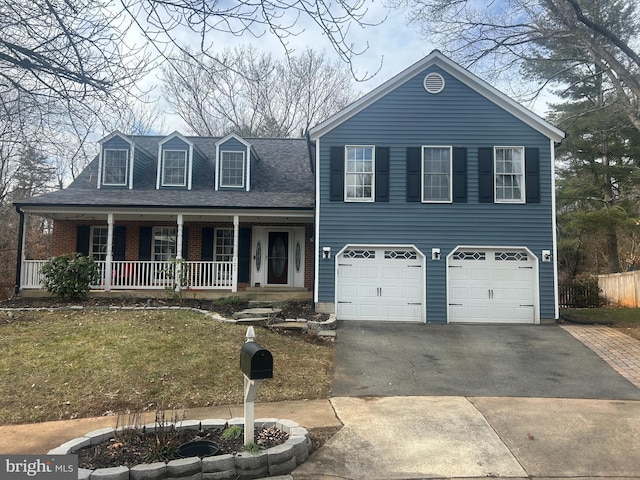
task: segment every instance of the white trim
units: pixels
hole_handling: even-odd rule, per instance
[[[525,146],[515,146],[501,145],[493,147],[493,181],[494,203],[499,204],[526,204],[526,169]],[[509,149],[514,150],[519,149],[521,152],[521,166],[522,170],[520,174],[521,180],[521,199],[497,199],[497,179],[498,175],[496,165],[497,159],[497,155],[496,153],[497,149]],[[518,175],[516,174],[500,174],[505,176],[512,175]]]
[[[559,319],[559,296],[558,275],[557,252],[557,230],[556,223],[557,219],[556,206],[556,194],[555,171],[555,148],[554,141],[551,139],[550,144],[551,170],[551,199],[552,223],[551,227],[552,231],[552,254],[554,285],[554,311],[555,319]]]
[[[453,147],[446,145],[422,145],[421,148],[421,203],[440,204],[448,204],[453,202]],[[424,181],[425,177],[424,164],[424,154],[425,148],[430,149],[443,149],[445,148],[449,150],[449,200],[425,200],[424,191]]]
[[[341,255],[348,249],[376,249],[380,248],[385,249],[413,249],[417,254],[420,260],[421,266],[423,273],[423,280],[420,284],[421,290],[421,306],[420,323],[427,323],[426,313],[427,291],[427,274],[426,255],[414,244],[374,244],[346,243],[334,256],[334,296],[333,300],[334,306],[334,312],[337,316],[337,310],[338,302],[337,298],[338,294],[338,269],[339,265],[338,260]],[[316,276],[317,278],[317,269]]]
[[[319,245],[321,245],[320,238],[320,211],[321,207],[320,196],[320,172],[320,139],[317,139],[315,147],[315,197],[314,222],[315,222],[313,235],[314,249],[314,283],[313,292],[314,304],[319,302],[319,264],[320,260]]]
[[[130,163],[127,165],[130,167],[128,183],[128,187],[130,190],[134,187],[133,183],[134,177],[135,157],[136,151],[136,147],[135,143],[132,142],[131,153]]]
[[[220,169],[218,183],[220,188],[241,189],[245,189],[247,180],[247,165],[246,151],[236,150],[220,150]],[[222,173],[223,169],[223,160],[222,158],[224,153],[242,154],[242,185],[227,185],[223,184],[223,177]]]
[[[534,271],[534,298],[534,320],[533,324],[540,324],[540,296],[539,273],[539,257],[534,254],[527,246],[495,245],[456,245],[449,253],[446,257],[446,262],[445,266],[446,270],[445,280],[447,315],[447,323],[450,323],[450,294],[449,289],[450,285],[449,280],[449,264],[452,257],[458,250],[467,249],[505,250],[504,249],[524,250],[533,259]]]
[[[375,145],[355,145],[345,145],[344,150],[344,161],[343,170],[344,194],[343,201],[350,203],[368,203],[375,202],[375,170],[376,152]],[[371,197],[347,197],[347,175],[350,174],[347,170],[348,159],[347,156],[347,149],[354,148],[371,149],[372,155],[371,168],[372,166],[371,177]],[[350,175],[358,174],[355,172]]]
[[[131,181],[130,178],[132,174],[133,170],[131,163],[131,156],[132,150],[130,149],[101,147],[101,152],[105,153],[109,151],[118,152],[126,152],[127,156],[126,161],[126,168],[123,183],[106,183],[104,178],[100,178],[100,183],[104,186],[114,186],[123,187],[130,186]],[[102,175],[103,177],[106,171],[103,165],[102,168]],[[104,163],[106,159],[104,154],[102,157]]]
[[[363,110],[370,105],[405,83],[429,67],[436,66],[455,77],[467,86],[552,140],[559,141],[565,137],[565,133],[513,100],[484,81],[448,58],[436,49],[427,56],[406,69],[331,117],[310,130],[310,139],[316,140]]]
[[[180,149],[163,149],[160,156],[161,181],[160,184],[163,187],[183,187],[187,186],[187,180],[189,168],[188,169],[189,158],[189,154],[188,150]],[[182,184],[167,184],[165,181],[165,157],[168,152],[178,152],[184,154],[184,180]]]
[[[250,191],[251,166],[251,147],[247,145],[246,152],[246,165],[244,175],[243,175],[245,183],[245,191]]]

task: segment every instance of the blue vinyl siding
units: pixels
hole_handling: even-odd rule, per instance
[[[428,322],[443,323],[447,318],[446,291],[446,256],[457,246],[526,246],[540,259],[542,249],[553,249],[551,156],[549,139],[439,68],[431,67],[408,81],[329,132],[320,139],[320,189],[318,249],[329,245],[332,250],[332,260],[319,260],[318,283],[318,301],[333,303],[335,291],[335,254],[347,244],[413,244],[426,255],[426,316]],[[499,204],[478,202],[478,147],[518,146],[539,148],[540,157],[540,204]],[[467,203],[431,204],[406,202],[406,148],[422,145],[448,145],[467,148]],[[329,148],[348,144],[364,144],[390,147],[389,202],[351,203],[329,201]],[[539,261],[540,303],[540,318],[553,318],[555,314],[553,264]],[[444,77],[446,85],[442,93],[434,95],[425,92],[422,83],[425,75],[433,70]],[[442,260],[431,261],[431,248],[441,248]]]

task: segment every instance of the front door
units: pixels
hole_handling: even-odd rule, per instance
[[[288,254],[289,232],[269,232],[268,237],[268,276],[267,283],[270,284],[284,285],[288,284]]]

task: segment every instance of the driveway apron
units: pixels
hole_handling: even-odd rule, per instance
[[[640,400],[640,390],[617,373],[596,354],[557,325],[514,326],[508,325],[443,325],[344,321],[339,323],[336,350],[335,372],[332,387],[332,397],[365,396],[456,396],[566,398]]]

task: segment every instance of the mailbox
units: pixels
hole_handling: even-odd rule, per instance
[[[243,373],[251,380],[255,380],[273,378],[273,358],[271,353],[256,342],[247,342],[242,345],[240,356],[240,367]]]

